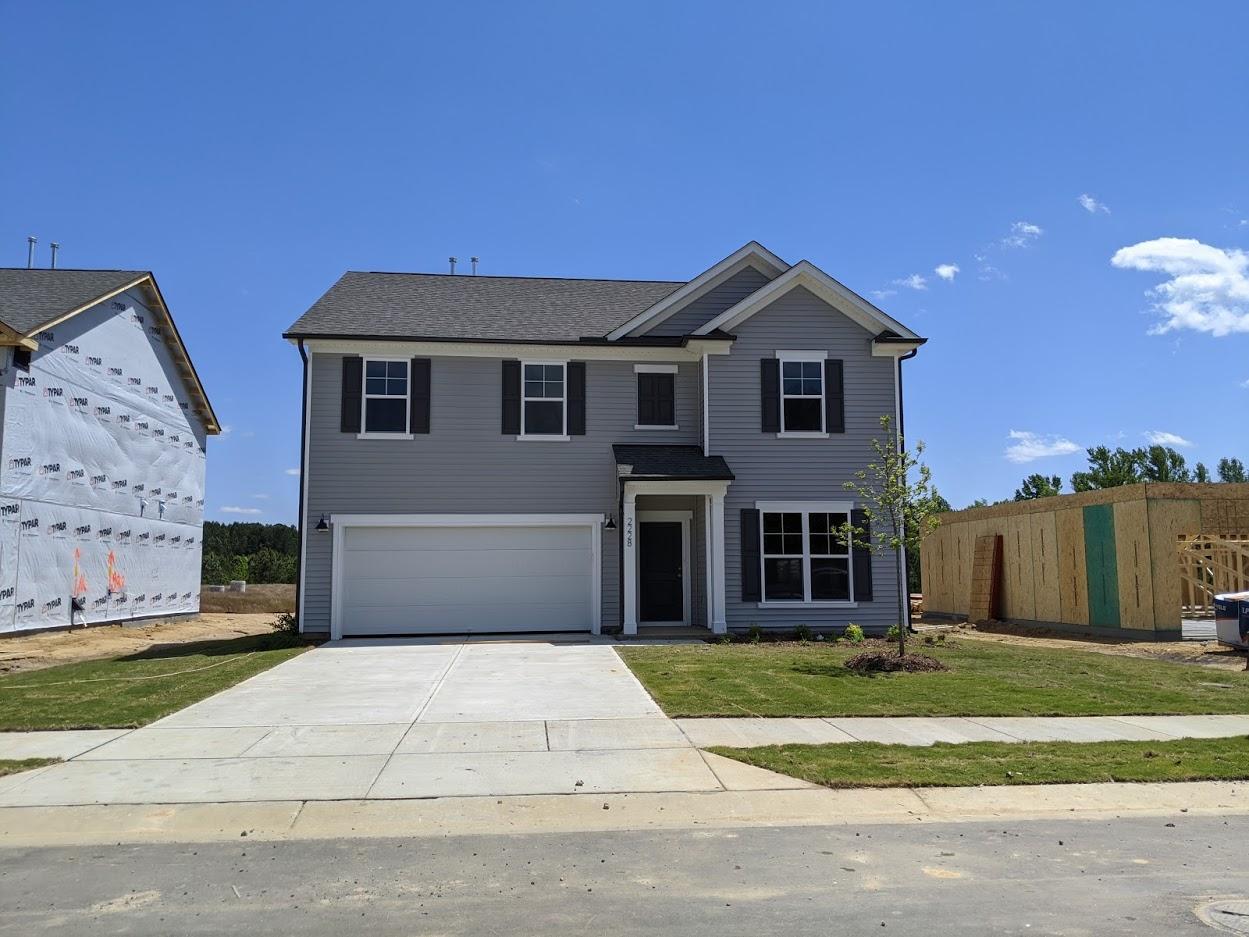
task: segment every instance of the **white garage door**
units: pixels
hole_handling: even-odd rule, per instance
[[[585,526],[454,526],[386,527],[350,526],[343,529],[340,586],[342,593],[340,611],[343,635],[424,634],[475,632],[578,631],[591,630],[595,575],[591,527]]]

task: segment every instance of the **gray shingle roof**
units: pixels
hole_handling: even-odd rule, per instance
[[[638,445],[614,444],[612,448],[616,460],[618,477],[625,479],[675,479],[731,480],[735,477],[722,456],[705,456],[700,446],[668,445]]]
[[[570,342],[589,337],[601,337],[684,284],[678,281],[587,280],[462,275],[347,272],[287,330],[286,337],[372,337],[417,339]]]
[[[16,332],[27,335],[42,325],[69,311],[90,303],[97,298],[147,275],[147,271],[0,268],[0,320]]]

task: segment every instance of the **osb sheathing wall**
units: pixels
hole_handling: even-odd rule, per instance
[[[1180,596],[1177,555],[1179,535],[1201,533],[1220,536],[1249,535],[1249,484],[1142,484],[944,514],[939,527],[925,538],[921,552],[925,612],[965,616],[969,607],[972,546],[980,534],[999,534],[1003,539],[1002,616],[1009,620],[1087,626],[1090,622],[1084,508],[1091,505],[1112,504],[1119,606],[1119,627],[1126,630],[1175,632],[1179,628]]]

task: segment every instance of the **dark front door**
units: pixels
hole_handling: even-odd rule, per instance
[[[682,523],[672,522],[640,522],[639,560],[640,606],[642,621],[667,622],[684,621],[683,594],[683,558]]]

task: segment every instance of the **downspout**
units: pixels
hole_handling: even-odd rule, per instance
[[[296,343],[302,363],[301,408],[300,466],[298,502],[298,512],[299,550],[296,569],[295,615],[299,632],[303,634],[302,597],[304,589],[304,571],[306,547],[306,515],[305,494],[307,470],[307,435],[309,376],[309,359],[305,348],[303,338],[299,338]]]
[[[897,426],[899,452],[905,447],[904,412],[902,368],[902,362],[916,356],[919,349],[914,347],[911,351],[897,358]],[[902,578],[902,593],[904,598],[903,605],[905,625],[908,633],[916,633],[911,620],[911,610],[909,596],[909,561],[904,546],[900,551],[900,566]]]

